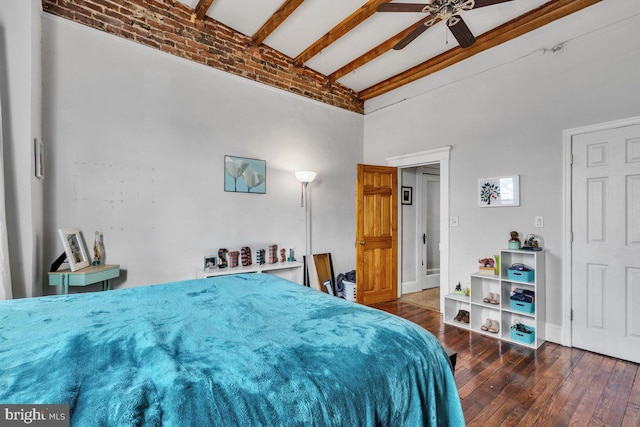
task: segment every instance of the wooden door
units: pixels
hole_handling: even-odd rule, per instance
[[[575,135],[572,140],[573,165],[572,170],[572,229],[573,233],[572,260],[572,307],[573,311],[572,336],[573,346],[635,362],[640,362],[640,125]]]
[[[356,301],[366,305],[381,302],[397,300],[397,212],[398,208],[397,201],[398,197],[397,188],[397,168],[359,164],[357,168],[356,209]]]

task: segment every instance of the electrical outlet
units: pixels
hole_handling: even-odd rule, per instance
[[[535,219],[535,228],[543,228],[544,226],[544,220],[542,216],[536,216]]]
[[[459,225],[459,217],[457,216],[451,216],[449,222],[449,226],[452,227],[458,227]]]

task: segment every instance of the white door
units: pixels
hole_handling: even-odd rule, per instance
[[[640,125],[575,135],[572,139],[573,164],[572,169],[572,229],[573,233],[572,296],[573,321],[572,326],[573,346],[599,353],[635,362],[640,362]]]
[[[422,289],[428,289],[440,286],[440,253],[439,249],[440,243],[440,176],[436,174],[440,171],[436,168],[431,167],[420,170],[422,178],[422,190],[423,194],[422,203],[422,218],[421,222],[422,228],[422,232],[420,238],[420,243],[422,244],[420,265]]]

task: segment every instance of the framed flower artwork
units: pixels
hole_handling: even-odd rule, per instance
[[[225,155],[224,162],[225,162],[224,173],[224,190],[228,192],[235,192],[261,194],[266,194],[266,161],[262,160]]]

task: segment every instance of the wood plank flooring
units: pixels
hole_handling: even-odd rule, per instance
[[[640,370],[637,364],[547,342],[535,350],[500,341],[444,324],[439,313],[413,305],[396,301],[372,306],[417,323],[435,335],[447,348],[458,352],[455,376],[467,426],[609,426],[640,427]]]

